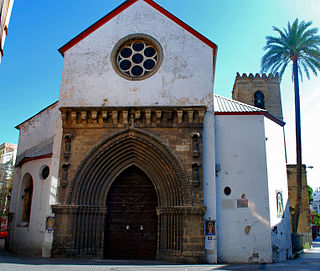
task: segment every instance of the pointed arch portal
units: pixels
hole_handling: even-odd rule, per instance
[[[159,199],[159,206],[177,206],[192,205],[191,190],[186,172],[178,158],[174,155],[172,151],[162,143],[159,139],[147,132],[132,128],[113,135],[105,140],[92,150],[80,165],[71,185],[71,191],[68,197],[68,203],[71,204],[97,206],[103,206],[106,201],[107,193],[112,183],[119,174],[125,169],[130,166],[135,165],[145,172],[149,177],[156,188]]]
[[[109,191],[107,201],[108,214],[106,218],[104,254],[105,258],[152,259],[156,259],[157,239],[157,228],[158,222],[156,213],[156,209],[158,205],[158,201],[156,192],[152,183],[146,174],[142,170],[135,166],[131,166],[122,172],[113,183]]]
[[[95,147],[80,164],[71,184],[70,191],[68,195],[66,205],[56,205],[52,207],[56,217],[56,222],[60,220],[69,225],[72,230],[68,231],[68,226],[55,231],[55,237],[53,247],[54,254],[60,254],[58,241],[61,240],[67,248],[63,250],[64,255],[76,256],[113,258],[140,258],[181,261],[185,261],[184,254],[192,247],[185,240],[185,234],[196,232],[199,236],[197,253],[204,259],[203,235],[199,234],[203,231],[203,217],[206,207],[193,205],[190,183],[186,172],[181,163],[171,150],[156,137],[148,132],[133,128],[129,128],[106,139]],[[145,249],[129,251],[139,243]],[[146,221],[138,219],[137,212],[147,217]],[[118,213],[123,218],[117,221],[115,213]],[[123,187],[132,186],[129,190],[123,191]],[[148,197],[143,190],[142,186],[146,186]],[[111,250],[114,246],[119,246],[120,250]],[[131,204],[129,200],[136,200],[135,204]],[[200,227],[195,232],[194,227]],[[122,254],[121,249],[127,253]],[[193,255],[189,252],[188,257]],[[64,241],[69,238],[69,242]]]

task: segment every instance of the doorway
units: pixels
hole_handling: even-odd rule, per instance
[[[157,195],[153,184],[149,178],[142,170],[135,166],[131,166],[122,172],[113,183],[109,191],[107,199],[107,206],[108,214],[106,218],[105,229],[105,246],[104,254],[105,258],[130,259],[156,259],[157,243],[158,220],[156,210],[158,203]]]

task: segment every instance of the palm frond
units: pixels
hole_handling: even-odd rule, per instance
[[[312,71],[315,76],[317,75],[317,70],[320,71],[320,65],[319,61],[316,60],[310,57],[308,57],[303,59],[302,63],[305,63]]]
[[[283,55],[282,51],[275,51],[271,50],[266,54],[265,54],[261,61],[261,71],[263,72],[267,72],[275,69],[273,68],[281,65],[284,61]]]
[[[301,39],[299,40],[303,39],[303,35],[306,33],[306,29],[313,23],[311,21],[307,22],[301,21],[298,27],[298,30],[297,35],[298,39]],[[316,30],[318,29],[314,28],[312,28]],[[311,29],[307,31],[313,30]],[[316,34],[315,32],[314,34]]]
[[[284,46],[285,44],[281,38],[274,37],[268,36],[266,38],[267,42],[266,40],[266,46],[264,48],[265,50],[269,48],[271,46],[276,45],[280,45]]]
[[[261,72],[270,72],[274,73],[278,72],[282,76],[290,61],[296,60],[298,65],[298,73],[302,81],[304,72],[309,79],[310,77],[310,69],[315,76],[319,70],[320,72],[320,37],[318,34],[318,28],[311,28],[312,22],[310,21],[306,22],[295,19],[292,23],[288,22],[287,26],[282,30],[274,26],[273,25],[273,30],[277,32],[278,36],[275,37],[271,36],[266,36],[266,45],[262,48],[266,51],[261,60]]]
[[[284,62],[281,69],[279,73],[280,79],[282,79],[282,77],[288,64],[290,63],[290,59],[288,57],[285,62],[284,60]]]
[[[312,67],[305,62],[307,61],[301,61],[299,67],[300,67],[302,66],[305,72],[308,79],[310,79],[310,77],[308,68],[314,69],[312,68],[314,67],[310,68]],[[304,78],[301,78],[301,82],[303,79]]]
[[[300,41],[309,40],[311,38],[316,38],[319,36],[314,36],[318,33],[318,29],[317,28],[313,28],[311,29],[310,29],[302,33],[300,37]]]

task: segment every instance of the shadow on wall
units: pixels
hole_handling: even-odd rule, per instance
[[[273,262],[277,262],[290,259],[292,258],[292,251],[291,230],[290,221],[289,204],[289,200],[287,200],[285,207],[282,213],[278,211],[278,207],[277,205],[277,210],[274,211],[278,212],[275,214],[278,218],[282,216],[281,222],[271,228],[272,251],[272,254]]]
[[[277,224],[270,228],[270,222],[258,213],[256,211],[254,202],[250,202],[249,207],[251,214],[256,218],[264,225],[266,229],[270,229],[272,246],[272,261],[277,262],[285,260],[292,258],[292,250],[290,230],[289,202],[287,200],[285,208],[277,205],[277,209],[275,210],[276,214],[270,214],[271,217],[277,216],[278,218],[282,216],[281,222]],[[259,254],[255,250],[247,260],[251,263],[259,263]],[[249,234],[251,226],[247,226],[244,230],[247,235]]]

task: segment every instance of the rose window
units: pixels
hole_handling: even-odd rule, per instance
[[[129,38],[125,38],[125,41],[119,42],[114,51],[115,59],[116,69],[118,73],[126,78],[126,79],[135,80],[145,79],[155,73],[159,66],[161,61],[161,47],[155,40],[148,36],[144,35],[139,35]]]

